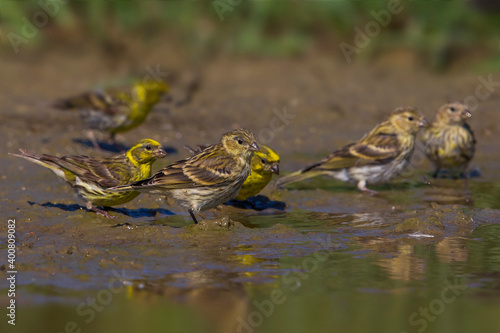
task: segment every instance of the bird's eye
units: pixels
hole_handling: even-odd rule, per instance
[[[411,116],[409,117],[408,118],[409,121],[413,121],[414,119],[415,118]]]
[[[448,109],[452,112],[455,112],[457,110],[453,107],[451,107]]]
[[[237,140],[238,144],[241,144],[239,145],[243,144],[243,140],[242,139],[239,139]]]
[[[264,164],[267,162],[263,159],[261,159],[261,162]]]
[[[151,146],[149,145],[148,144],[145,148],[147,149],[145,150],[151,150]]]

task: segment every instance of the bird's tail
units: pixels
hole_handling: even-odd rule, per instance
[[[283,177],[279,178],[276,183],[276,187],[281,187],[289,184],[307,179],[318,176],[322,174],[324,174],[324,172],[315,170],[309,171],[299,170]]]
[[[52,104],[52,107],[62,110],[79,110],[88,108],[101,110],[109,108],[113,103],[113,98],[110,96],[100,91],[94,91],[79,95],[68,98],[59,99]]]
[[[80,107],[84,107],[84,106],[89,103],[85,100],[85,98],[79,96],[74,98],[60,99],[56,101],[52,104],[52,107],[62,110],[75,110],[79,108]]]
[[[21,153],[21,154],[8,153],[10,155],[23,158],[29,161],[43,166],[50,169],[58,174],[61,170],[60,166],[46,159],[43,155],[39,155],[24,149],[19,149]]]

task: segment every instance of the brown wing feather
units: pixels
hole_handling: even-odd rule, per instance
[[[185,175],[183,171],[183,167],[187,160],[182,160],[167,166],[155,174],[151,177],[141,181],[135,182],[131,184],[134,188],[161,187],[171,189],[191,188],[198,186],[195,182]]]
[[[192,158],[187,162],[183,168],[184,173],[193,181],[201,185],[211,185],[223,183],[227,182],[227,176],[231,174],[235,166],[234,161],[230,156],[223,154],[223,150],[221,149],[216,150],[211,147],[202,153],[195,156],[197,158]]]
[[[397,136],[392,134],[378,133],[374,135],[366,138],[360,142],[350,144],[334,152],[319,162],[303,170],[303,172],[311,170],[335,170],[347,168],[388,163],[398,156],[399,152]]]
[[[176,162],[164,168],[151,177],[142,181],[136,182],[131,185],[135,188],[154,187],[160,187],[170,189],[190,188],[209,185],[223,185],[230,181],[227,176],[233,172],[234,162],[230,157],[223,154],[221,148],[217,149],[216,145],[209,147],[200,153],[187,159]]]
[[[114,158],[98,160],[85,156],[73,156],[58,158],[54,162],[83,179],[97,183],[105,187],[111,187],[126,184],[130,181],[131,175],[130,166],[123,162],[128,160],[123,154]]]
[[[123,108],[131,98],[129,93],[122,90],[108,90],[104,91],[95,91],[89,92],[73,97],[57,101],[52,105],[55,107],[64,110],[80,109],[81,110],[92,110],[95,112],[100,112],[109,115],[113,115],[122,112]]]

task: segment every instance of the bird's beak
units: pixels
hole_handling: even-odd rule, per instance
[[[424,127],[428,126],[428,120],[427,122],[426,118],[422,118],[422,119],[418,124],[419,127]]]
[[[167,156],[167,152],[166,151],[162,149],[158,149],[153,155],[157,158],[162,158]]]
[[[256,142],[254,142],[249,146],[249,150],[252,151],[259,151],[260,148],[259,147]]]
[[[464,119],[471,118],[472,116],[471,112],[467,110],[466,111],[462,113],[462,115]]]
[[[272,173],[275,173],[273,174],[279,175],[279,165],[278,163],[274,163],[271,167],[270,169]]]

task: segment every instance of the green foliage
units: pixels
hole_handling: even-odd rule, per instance
[[[326,0],[322,1],[306,0],[285,1],[277,0],[260,0],[167,1],[163,0],[93,1],[74,0],[62,5],[56,16],[50,18],[50,25],[61,26],[70,25],[83,26],[89,37],[107,38],[110,25],[128,31],[151,34],[176,33],[185,39],[188,47],[195,45],[196,50],[214,46],[235,53],[287,56],[303,53],[312,42],[319,40],[330,42],[334,46],[343,41],[352,44],[356,34],[354,28],[364,29],[367,23],[374,20],[372,12],[388,9],[389,0],[360,1],[344,0]],[[472,6],[473,1],[421,1],[399,0],[399,6],[404,8],[403,12],[392,16],[390,24],[381,28],[381,33],[372,39],[362,56],[371,55],[381,50],[401,47],[410,48],[420,54],[436,68],[445,67],[458,51],[478,48],[488,55],[496,55],[499,43],[500,13],[482,12]],[[26,17],[31,21],[34,14],[42,9],[38,1],[3,1],[1,7],[2,31],[20,33],[23,24],[22,17]],[[49,38],[41,26],[37,39]],[[492,61],[494,67],[499,61]]]

